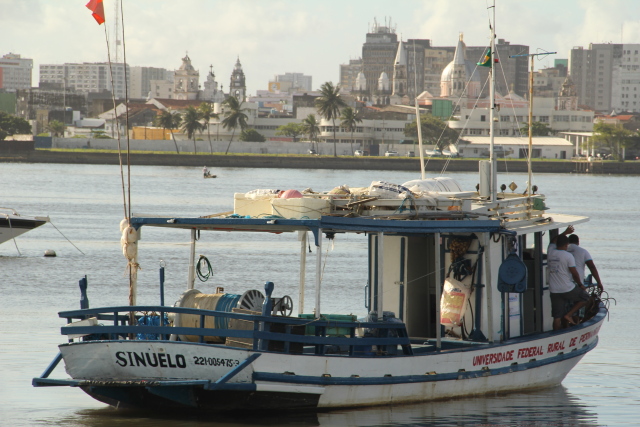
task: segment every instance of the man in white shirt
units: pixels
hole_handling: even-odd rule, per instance
[[[569,237],[569,244],[567,251],[573,255],[576,263],[576,268],[581,279],[581,284],[584,284],[585,265],[588,267],[593,277],[597,281],[597,285],[600,291],[604,289],[597,269],[589,252],[584,248],[579,245],[579,237],[575,234],[571,234]]]
[[[567,250],[569,244],[567,234],[573,231],[573,227],[569,227],[562,234],[558,235],[548,247],[547,256],[549,275],[549,287],[551,294],[551,304],[554,330],[561,329],[563,320],[570,325],[575,325],[573,315],[581,308],[586,305],[589,297],[580,279],[576,266],[575,259]],[[571,309],[565,313],[565,307],[568,302],[574,303]]]

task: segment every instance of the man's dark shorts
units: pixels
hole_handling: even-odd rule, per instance
[[[577,303],[583,301],[585,302],[589,300],[589,294],[578,286],[575,286],[573,290],[565,293],[551,293],[551,309],[553,318],[559,318],[563,317],[566,313],[565,307],[567,302]]]

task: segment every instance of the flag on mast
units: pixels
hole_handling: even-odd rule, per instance
[[[92,15],[96,21],[99,25],[105,23],[105,16],[104,11],[103,0],[90,0],[85,6],[92,11]]]
[[[482,61],[477,63],[478,66],[491,67],[491,48],[488,48],[486,52]],[[497,58],[493,60],[495,61],[493,62],[497,63],[499,62]]]

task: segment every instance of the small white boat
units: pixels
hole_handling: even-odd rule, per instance
[[[23,216],[13,209],[9,208],[0,208],[0,244],[19,236],[33,229],[43,225],[49,221],[49,217],[33,216]]]

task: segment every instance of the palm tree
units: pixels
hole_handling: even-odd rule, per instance
[[[333,126],[334,157],[337,157],[336,130],[335,120],[339,115],[342,108],[347,107],[346,103],[340,96],[340,88],[339,84],[334,87],[331,82],[325,82],[320,88],[321,96],[316,99],[315,104],[320,115],[327,120],[332,120]]]
[[[48,123],[47,127],[50,132],[51,132],[52,136],[57,137],[61,134],[64,134],[65,126],[65,124],[57,120],[53,120]]]
[[[304,133],[309,136],[310,141],[313,143],[314,139],[316,143],[316,152],[319,152],[318,149],[317,137],[320,132],[319,123],[316,119],[315,114],[310,114],[302,121],[302,125]]]
[[[218,118],[218,114],[213,112],[213,108],[211,103],[207,102],[202,102],[198,108],[200,116],[203,121],[203,126],[206,127],[208,134],[208,138],[210,146],[210,151],[212,155],[213,153],[211,140],[210,133],[210,120],[213,118]]]
[[[197,109],[193,106],[189,106],[184,114],[182,118],[182,125],[181,127],[182,131],[186,133],[189,139],[192,139],[194,144],[194,154],[197,154],[196,143],[196,131],[202,131],[204,127],[200,121],[201,117]]]
[[[176,129],[180,126],[181,118],[179,114],[173,113],[167,110],[163,110],[160,114],[157,115],[154,121],[156,126],[161,127],[166,130],[171,130]],[[176,149],[176,152],[179,153],[178,147],[175,138],[174,133],[171,131],[172,138]]]
[[[356,112],[350,107],[347,107],[342,110],[341,121],[340,125],[347,130],[351,132],[351,145],[352,155],[354,155],[353,144],[353,134],[357,127],[358,123],[362,122],[362,119],[358,117]]]
[[[233,129],[232,135],[224,155],[228,153],[233,137],[238,126],[243,130],[247,127],[248,116],[244,112],[249,110],[242,108],[243,102],[240,102],[235,96],[229,96],[224,102],[228,108],[225,112],[225,118],[222,122],[224,129]]]

